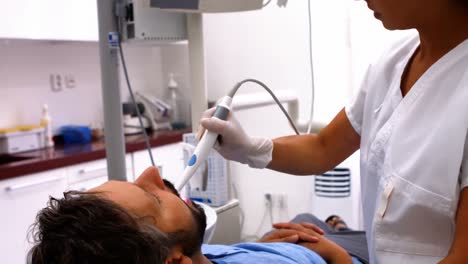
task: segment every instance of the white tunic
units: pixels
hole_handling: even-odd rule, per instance
[[[421,77],[403,99],[400,88],[401,78],[407,64],[419,45],[419,38],[415,36],[396,44],[378,63],[370,66],[361,90],[346,109],[346,113],[353,127],[361,135],[361,178],[364,221],[369,247],[371,263],[436,263],[446,256],[451,246],[455,229],[455,217],[460,191],[468,184],[468,39],[438,61]]]

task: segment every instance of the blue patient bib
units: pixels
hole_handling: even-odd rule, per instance
[[[317,253],[298,245],[289,243],[243,243],[230,246],[218,245],[202,245],[202,253],[211,261],[218,264],[228,264],[263,263],[296,264],[300,263],[327,264]]]
[[[317,253],[299,245],[290,243],[242,243],[229,246],[223,245],[210,245],[206,244],[202,246],[202,252],[209,260],[216,264],[247,264],[245,263],[260,264],[264,263],[271,264],[302,264],[306,263],[315,264],[326,264],[325,260],[318,255]],[[352,259],[354,264],[363,264],[354,257]]]

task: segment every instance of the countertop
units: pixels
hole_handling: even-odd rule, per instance
[[[39,172],[50,170],[105,158],[106,157],[105,144],[104,139],[87,144],[57,145],[52,148],[47,148],[14,154],[15,157],[34,157],[24,160],[11,162],[0,165],[0,180],[2,180]],[[182,134],[192,132],[188,130],[164,131],[154,132],[150,134],[150,143],[151,147],[156,147],[178,142],[182,141]],[[126,153],[130,153],[145,149],[146,146],[143,135],[125,136],[126,146]]]

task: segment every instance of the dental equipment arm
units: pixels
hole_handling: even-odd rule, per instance
[[[253,168],[265,168],[272,161],[273,144],[270,139],[262,138],[252,138],[247,135],[235,118],[231,116],[230,120],[226,122],[229,113],[231,109],[232,99],[240,87],[247,82],[255,83],[263,87],[271,96],[285,115],[294,131],[299,135],[299,131],[291,118],[278,99],[274,94],[263,82],[253,79],[246,79],[236,84],[226,97],[223,98],[214,111],[213,116],[211,108],[205,112],[201,124],[206,130],[197,146],[184,171],[182,179],[177,185],[177,190],[180,191],[194,174],[198,167],[204,162],[210,151],[215,145],[217,138],[221,134],[223,138],[223,142],[216,149],[225,159],[234,160],[248,165]]]
[[[206,130],[203,136],[194,151],[191,157],[188,162],[187,166],[184,171],[182,179],[177,185],[177,190],[180,191],[190,179],[194,174],[200,165],[204,162],[210,151],[213,147],[216,141],[219,134],[211,131]],[[225,96],[217,106],[212,118],[217,118],[221,120],[227,120],[228,114],[229,114],[232,101],[232,96]]]

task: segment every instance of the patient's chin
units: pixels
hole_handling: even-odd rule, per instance
[[[174,239],[175,244],[179,245],[182,248],[184,255],[191,257],[200,252],[204,237],[206,226],[206,216],[204,210],[198,205],[194,204],[194,208],[190,207],[191,212],[194,220],[194,225],[192,230],[188,231],[177,232],[168,234],[170,238]]]
[[[195,203],[194,204],[194,208],[195,206],[196,210],[192,210],[192,213],[196,223],[196,228],[198,241],[200,241],[200,246],[203,242],[203,238],[204,238],[205,231],[207,224],[207,220],[206,215],[202,207],[199,205]]]

